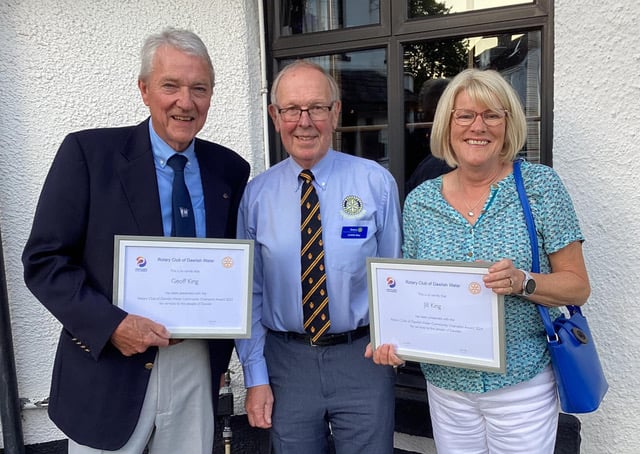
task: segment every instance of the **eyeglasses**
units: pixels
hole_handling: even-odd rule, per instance
[[[329,119],[329,114],[334,104],[333,102],[329,105],[317,105],[311,106],[305,109],[298,107],[278,108],[278,111],[283,120],[287,122],[299,122],[303,112],[307,112],[312,121],[321,121]]]
[[[506,109],[500,110],[487,110],[479,113],[472,110],[464,109],[453,109],[452,112],[454,121],[461,126],[468,126],[474,123],[477,116],[481,116],[484,123],[488,126],[496,126],[502,123],[508,112]]]

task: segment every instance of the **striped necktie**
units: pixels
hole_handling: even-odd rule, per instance
[[[311,171],[305,169],[299,174],[303,181],[301,193],[301,269],[302,299],[304,318],[304,328],[314,342],[328,330],[330,326],[328,298],[326,287],[326,279],[319,200],[315,189],[312,183],[314,177]]]
[[[174,170],[172,193],[172,229],[171,236],[184,237],[195,237],[195,223],[191,199],[185,182],[184,173],[184,168],[188,160],[186,157],[180,154],[173,154],[166,163]]]

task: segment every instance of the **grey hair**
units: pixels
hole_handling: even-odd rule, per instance
[[[277,105],[277,93],[281,79],[284,75],[292,70],[303,67],[317,70],[319,72],[325,76],[329,84],[331,98],[331,102],[340,101],[340,89],[335,79],[321,66],[308,60],[301,59],[293,62],[284,67],[277,75],[272,85],[270,100],[272,104]]]
[[[153,34],[147,37],[143,45],[141,52],[141,63],[140,72],[138,78],[142,81],[146,81],[153,70],[153,63],[157,50],[164,46],[169,46],[190,55],[200,58],[206,62],[210,70],[211,80],[211,86],[215,87],[215,74],[211,59],[206,46],[200,38],[194,33],[188,30],[169,27],[159,33]]]

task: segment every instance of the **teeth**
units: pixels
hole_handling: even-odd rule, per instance
[[[484,145],[488,144],[488,141],[484,140],[476,140],[470,139],[466,142],[472,145]]]
[[[175,120],[188,121],[192,120],[192,117],[184,116],[180,116],[174,115]]]

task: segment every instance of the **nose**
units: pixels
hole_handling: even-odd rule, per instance
[[[303,127],[311,125],[312,123],[309,112],[308,110],[303,110],[298,121],[298,125],[303,126]]]
[[[194,104],[191,92],[189,87],[181,87],[177,94],[177,98],[176,102],[177,106],[184,110],[188,110],[192,108]]]
[[[471,124],[471,128],[474,129],[479,129],[483,130],[486,129],[486,123],[485,123],[483,118],[482,113],[475,113],[475,117],[473,123]]]

